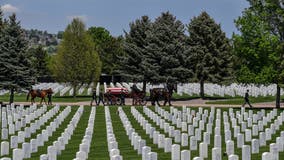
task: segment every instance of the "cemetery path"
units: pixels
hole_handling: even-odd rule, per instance
[[[210,101],[209,100],[195,99],[191,100],[179,101],[172,101],[172,105],[175,106],[192,106],[205,107],[209,107],[213,106],[218,107],[240,107],[240,105],[221,104],[207,104],[205,103]],[[86,101],[82,102],[53,102],[53,104],[56,104],[68,106],[73,106],[86,105],[84,106],[90,105],[90,101]],[[275,106],[275,102],[264,102],[262,103],[252,103],[253,107],[260,108],[274,108]],[[132,99],[128,98],[127,97],[125,101],[126,105],[132,105]],[[17,102],[14,104],[21,104],[28,105],[31,103],[27,102]],[[281,103],[281,108],[284,108],[284,103]],[[150,105],[150,101],[146,104]],[[248,107],[248,105],[245,106]],[[37,104],[39,104],[38,102]]]

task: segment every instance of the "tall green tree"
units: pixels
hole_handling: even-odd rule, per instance
[[[176,82],[187,82],[192,75],[192,70],[186,66],[190,65],[187,57],[189,56],[185,53],[186,49],[185,40],[186,42],[185,28],[181,21],[177,20],[175,16],[168,12],[164,12],[154,21],[151,32],[147,32],[148,40],[146,50],[146,57],[143,65],[148,72],[149,76],[149,81],[153,83]]]
[[[109,31],[102,27],[90,27],[88,30],[88,32],[91,36],[95,44],[101,59],[103,65],[102,66],[102,72],[106,74],[113,75],[114,73],[115,68],[117,68],[119,64],[117,58],[123,54],[122,42],[123,39],[120,37],[117,38],[112,36],[109,32]]]
[[[278,109],[280,106],[280,85],[283,84],[284,78],[284,9],[284,2],[281,0],[248,0],[250,7],[244,10],[242,16],[236,20],[236,26],[240,31],[242,35],[235,35],[234,39],[235,49],[236,54],[240,57],[240,61],[244,63],[240,67],[239,75],[241,81],[251,82],[258,83],[277,83],[276,106]],[[241,72],[246,72],[248,76],[244,76]]]
[[[91,38],[87,32],[84,23],[79,19],[75,18],[67,27],[64,32],[62,41],[58,48],[58,53],[52,57],[51,65],[51,69],[53,73],[57,80],[63,82],[67,82],[71,84],[74,90],[73,97],[76,97],[77,88],[84,83],[90,83],[98,79],[100,75],[101,69],[101,62],[98,54],[96,50],[95,45]]]
[[[33,68],[35,69],[36,75],[38,77],[42,77],[51,75],[48,69],[48,66],[49,56],[46,50],[45,51],[41,45],[34,48],[29,48],[28,51],[27,51],[31,60]]]
[[[225,34],[222,30],[220,25],[215,22],[206,12],[202,12],[198,17],[194,17],[190,22],[188,26],[189,37],[187,43],[188,41],[189,48],[187,51],[189,54],[189,60],[191,64],[188,66],[193,70],[194,74],[193,79],[200,83],[200,95],[203,99],[205,97],[204,92],[204,82],[221,83],[229,80],[232,76],[232,64],[233,60],[232,58],[231,47],[228,39]]]
[[[152,24],[148,16],[143,16],[139,19],[135,20],[135,22],[130,23],[130,29],[129,33],[125,32],[125,39],[123,47],[125,52],[125,55],[120,57],[121,63],[119,70],[120,70],[120,74],[128,79],[138,81],[142,81],[143,83],[143,91],[147,90],[146,89],[146,81],[150,82],[150,77],[154,75],[152,73],[149,67],[148,69],[145,63],[145,61],[147,52],[148,43],[148,39],[147,35],[150,31],[151,33],[152,25]]]
[[[16,15],[12,14],[9,18],[9,20],[4,22],[4,26],[2,22],[0,44],[0,87],[6,89],[10,89],[10,103],[14,103],[14,92],[18,89],[25,88],[29,88],[33,81],[34,80],[33,75],[33,71],[31,65],[31,63],[28,58],[26,53],[27,47],[27,43],[24,37],[23,31],[19,23],[16,19]]]

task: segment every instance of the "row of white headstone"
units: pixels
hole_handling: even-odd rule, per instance
[[[253,114],[252,111],[244,112],[244,108],[242,108],[241,114],[237,112],[238,121],[242,126],[242,131],[240,132],[245,132],[246,141],[252,141],[252,153],[254,153],[258,150],[257,139],[251,140],[251,131],[246,128],[246,122],[243,122],[243,118],[244,119],[248,120],[249,127],[253,126],[252,125],[252,118],[254,123],[260,119],[260,117],[263,117],[265,125],[267,125],[267,121],[270,122],[277,114],[277,110],[272,111],[266,116],[262,116],[266,112],[263,110],[257,114]],[[271,135],[270,130],[272,130],[274,134],[275,130],[279,129],[279,125],[282,125],[283,120],[283,111],[270,127],[270,129],[266,128],[266,132],[264,139],[268,138],[267,140],[271,139]],[[238,125],[234,134],[240,136],[237,139],[238,147],[243,149],[243,156],[246,156],[249,150],[250,146],[243,146],[244,142],[244,136],[239,133],[240,129]],[[227,112],[224,112],[223,115],[224,120],[225,136],[225,141],[229,140],[231,139],[230,124],[228,124],[228,119]],[[215,129],[214,146],[216,141],[217,143],[219,138],[221,140],[220,133],[220,110],[217,110],[216,128]],[[172,117],[174,123],[177,123],[178,128],[181,126],[186,129],[186,125],[182,125],[186,122],[181,122],[180,118],[183,117],[181,112],[175,109],[171,109],[174,113],[174,115],[179,115],[179,118],[174,118],[175,116]],[[283,140],[282,136],[276,139],[277,143],[276,144],[277,148],[281,150],[283,145]],[[208,134],[206,131],[203,135],[205,140],[210,140],[210,136],[208,139]],[[199,123],[202,129],[204,127],[203,121],[204,119],[204,115],[202,115],[202,120]],[[158,108],[158,112],[162,113],[166,113],[167,117],[171,117],[168,113]],[[202,108],[199,108],[199,112],[196,113],[197,118],[199,119],[201,115],[198,113],[202,113]],[[183,113],[189,112],[188,116],[190,116],[190,109],[183,108]],[[229,109],[230,116],[234,117],[233,109]],[[198,125],[195,118],[193,121],[193,126],[197,127]],[[192,134],[195,133],[190,131],[192,128],[190,124],[188,127],[189,128],[188,132]],[[231,140],[227,143],[230,146],[234,146]],[[237,125],[236,124],[236,120],[232,120],[233,126]],[[259,128],[263,128],[262,120],[258,122],[261,122]],[[255,124],[253,127],[255,131],[253,132],[257,132],[256,128],[258,128]],[[228,156],[232,151],[227,151]],[[274,144],[272,144],[272,148],[276,148]],[[154,120],[156,116],[151,115]],[[213,120],[209,116],[209,121]],[[236,157],[234,154],[230,157]],[[196,134],[197,137],[201,138],[201,137]],[[234,150],[229,146],[230,150]],[[206,109],[204,114],[207,114]],[[191,121],[191,118],[186,119]],[[210,132],[208,129],[208,123],[207,126],[207,130]],[[217,144],[221,144],[221,142]],[[196,148],[198,147],[194,147],[194,149]],[[157,106],[156,109],[157,111]],[[210,114],[211,116],[211,111]]]
[[[151,152],[151,147],[147,146],[146,145],[146,140],[142,139],[140,135],[139,137],[139,134],[135,132],[135,130],[132,126],[130,121],[128,119],[127,115],[126,115],[121,107],[118,108],[120,118],[122,123],[123,123],[124,128],[128,137],[131,142],[131,144],[136,152],[137,150],[138,155],[141,155],[142,153],[142,160],[157,160],[158,158],[158,154],[155,152]]]
[[[59,126],[65,118],[70,112],[71,108],[69,107],[70,108],[67,107],[64,111],[59,114],[54,121],[50,123],[51,124],[45,128],[40,134],[37,134],[36,139],[32,139],[28,142],[25,142],[25,138],[29,138],[28,136],[26,137],[26,134],[22,134],[18,136],[11,136],[10,148],[14,149],[13,150],[13,154],[12,155],[13,159],[18,159],[29,158],[31,157],[31,153],[33,153],[37,152],[38,147],[44,145],[44,142],[48,141],[48,136],[49,138],[52,134]],[[9,142],[4,141],[2,142],[1,143],[1,154],[9,155]],[[47,114],[46,114],[39,118],[41,118],[44,116],[47,117],[51,117],[56,113],[59,111],[59,106],[52,108]],[[22,149],[18,148],[18,144],[19,144],[22,143]],[[37,131],[31,131],[35,133]],[[29,137],[31,133],[29,131]],[[52,113],[48,115],[47,116],[48,113]],[[49,119],[47,118],[42,118],[44,119]]]
[[[73,134],[74,130],[75,130],[80,119],[83,113],[84,109],[85,108],[81,105],[77,110],[75,114],[67,126],[68,127],[64,129],[64,131],[58,139],[52,143],[53,145],[47,147],[47,154],[44,154],[40,155],[40,160],[55,160],[57,159],[57,155],[60,155],[62,150],[65,150],[65,146],[67,145]],[[67,116],[64,116],[66,117],[59,120],[62,121],[62,123]],[[69,106],[68,105],[69,109],[69,114],[71,111],[71,107]]]
[[[46,121],[47,120],[52,117],[59,111],[59,107],[55,107],[48,112],[42,116],[39,115],[45,111],[42,110],[46,110],[46,106],[43,107],[35,111],[36,112],[40,111],[40,113],[38,114],[34,114],[37,115],[31,114],[31,116],[33,120],[35,116],[36,117],[40,116],[38,121],[37,119],[36,121],[31,123],[30,119],[28,118],[26,118],[30,116],[28,115],[24,118],[21,119],[23,125],[19,127],[20,128],[15,130],[19,131],[16,136],[15,136],[10,133],[14,133],[15,135],[13,123],[10,125],[9,130],[9,134],[12,135],[9,140],[8,132],[8,129],[6,128],[2,128],[1,133],[2,140],[8,140],[10,141],[10,147],[11,149],[18,148],[18,144],[24,143],[26,138],[30,138],[32,133],[33,134],[36,133],[36,132]],[[6,146],[8,145],[9,147],[9,142],[5,141],[1,141],[4,143],[1,145],[1,151],[1,156],[8,155],[7,151],[9,152],[9,150],[3,150],[2,151],[3,148],[7,148]],[[30,125],[30,127],[25,127],[28,122]],[[24,127],[24,128],[23,130],[20,130],[22,127]],[[27,122],[26,124],[26,119],[29,119]],[[10,131],[13,130],[13,132]]]
[[[105,106],[105,118],[106,128],[107,142],[108,146],[109,158],[111,160],[122,160],[123,158],[120,154],[120,150],[118,148],[118,142],[116,140],[115,133],[114,135],[112,121],[110,113],[109,108],[108,106]]]
[[[79,150],[80,151],[76,152],[76,158],[73,160],[84,160],[88,159],[88,153],[90,152],[90,148],[93,134],[94,126],[95,117],[96,113],[96,107],[92,107],[92,109],[89,117],[88,124],[88,125],[85,131],[85,134],[80,145],[79,146]]]
[[[158,148],[163,148],[165,153],[169,152],[173,153],[171,155],[172,160],[180,159],[182,160],[186,160],[190,159],[191,155],[189,150],[185,150],[181,151],[180,147],[182,147],[178,144],[172,144],[172,138],[170,137],[166,137],[166,134],[163,134],[158,131],[155,130],[157,129],[150,124],[146,119],[135,107],[131,107],[131,112],[140,125],[145,131],[148,136],[152,139],[153,139],[153,143],[158,145]],[[173,134],[177,134],[173,137],[175,143],[181,143],[182,146],[188,146],[188,136],[185,132],[181,134],[180,130],[175,130]],[[157,121],[152,121],[158,125],[163,124],[164,127],[164,123],[163,119],[160,123],[157,123]],[[161,129],[165,129],[163,127]],[[146,109],[146,107],[143,108]]]

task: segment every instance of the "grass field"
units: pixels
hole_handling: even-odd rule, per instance
[[[89,159],[100,160],[107,160],[109,155],[107,145],[106,129],[104,107],[101,106],[96,108],[96,114],[95,118],[94,129],[89,156]],[[117,112],[118,106],[109,106],[113,126],[113,130],[120,150],[120,153],[123,157],[123,159],[132,160],[140,160],[142,156],[137,154],[137,151],[134,150],[128,137],[121,121]],[[74,131],[74,133],[64,151],[56,158],[62,160],[67,160],[74,159],[77,151],[79,150],[79,146],[83,138],[90,114],[91,108],[90,106],[85,106],[84,111],[78,123],[77,127]],[[122,108],[132,125],[136,132],[140,135],[142,139],[146,140],[146,145],[151,147],[152,151],[158,153],[158,159],[165,160],[171,159],[171,153],[164,153],[163,149],[159,149],[158,146],[152,143],[152,139],[150,138],[139,124],[131,113],[131,106],[123,106]],[[38,159],[41,154],[47,154],[47,147],[57,140],[57,139],[65,129],[76,112],[79,106],[72,106],[71,112],[60,126],[43,146],[38,148],[38,152],[32,154],[32,159]],[[158,131],[168,137],[168,133],[164,133],[164,130],[159,128],[147,115],[143,113],[143,107],[135,107],[146,119]],[[32,134],[31,138],[24,140],[27,142],[31,139],[36,137],[36,134],[40,133],[60,112],[52,118],[39,130],[34,134]],[[267,144],[274,143],[276,142],[276,137],[280,136],[280,131],[284,130],[284,125],[282,125],[278,131],[272,136],[272,140],[267,142]],[[211,149],[213,148],[214,140],[214,134],[211,134],[211,143],[208,147],[208,160],[212,159],[211,158]],[[241,149],[237,149],[236,145],[236,139],[232,138],[235,142],[235,154],[239,155],[241,160]],[[252,160],[261,160],[261,154],[252,154]],[[267,152],[269,151],[269,145],[260,148],[260,153]],[[222,152],[225,152],[226,146],[224,140],[224,136],[222,136]],[[199,155],[199,150],[195,151],[191,151],[191,156],[192,158]],[[224,133],[223,119],[221,119],[221,134]],[[278,157],[284,157],[284,153],[282,151]],[[221,108],[222,111],[227,111],[228,113],[228,108]],[[153,106],[149,107],[152,111],[156,111]],[[226,160],[229,158],[224,155],[222,160]],[[164,107],[165,110],[170,111],[170,107]],[[253,109],[253,112],[256,113],[260,109]],[[66,107],[61,107],[60,110],[61,112]],[[178,111],[183,109],[181,107],[177,107]],[[190,109],[198,111],[198,108],[192,108]],[[272,109],[266,109],[267,114]],[[189,149],[189,147],[183,147],[180,149]],[[278,110],[278,114],[283,111],[284,110]],[[213,123],[213,130],[214,132],[215,123]],[[238,108],[233,110],[236,111],[241,109]],[[210,108],[203,108],[206,109],[210,111]],[[52,109],[48,106],[48,110]],[[178,129],[176,125],[174,129]],[[250,142],[245,144],[250,145]],[[258,137],[251,137],[253,138],[259,138]],[[13,152],[10,150],[10,154]],[[271,125],[269,123],[267,126]],[[200,142],[198,140],[198,145]],[[232,132],[233,130],[231,125]],[[21,145],[18,146],[21,148]]]

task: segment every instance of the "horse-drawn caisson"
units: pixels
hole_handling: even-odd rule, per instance
[[[167,103],[172,106],[171,101],[171,100],[173,92],[177,92],[177,85],[175,84],[167,84],[165,88],[154,88],[150,89],[150,98],[146,97],[146,92],[143,91],[137,88],[135,84],[131,87],[131,91],[127,90],[127,89],[122,87],[108,88],[107,87],[106,92],[104,95],[104,101],[109,105],[124,105],[125,103],[124,99],[127,98],[132,98],[132,105],[146,105],[148,99],[149,100],[150,100],[152,105],[153,105],[157,102],[158,105],[160,105],[159,101],[164,101],[164,107]]]
[[[133,98],[132,105],[146,105],[147,101],[146,100],[146,93],[142,91],[134,90],[132,89],[130,92],[128,89],[121,87],[117,87],[113,88],[106,88],[106,92],[104,95],[104,101],[109,105],[125,105],[125,98]]]

